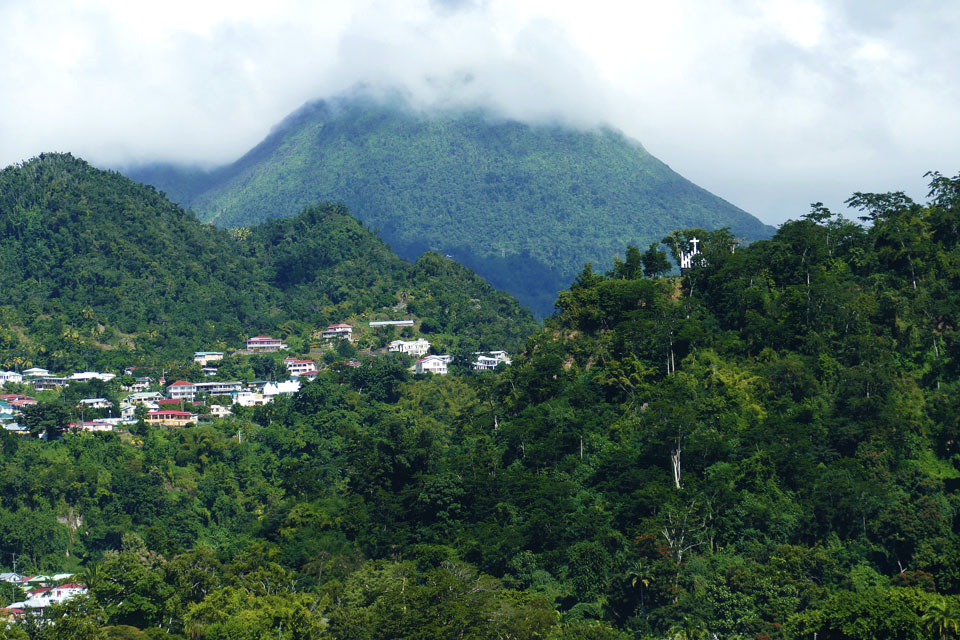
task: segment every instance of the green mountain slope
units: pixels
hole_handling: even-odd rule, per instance
[[[417,316],[449,345],[466,348],[516,348],[536,326],[532,316],[507,294],[495,290],[471,271],[435,254],[426,254],[414,266],[401,259],[340,205],[316,205],[289,219],[273,222],[236,234],[202,223],[152,189],[115,173],[101,171],[69,155],[48,154],[0,173],[0,367],[8,368],[29,362],[57,369],[130,364],[136,358],[177,358],[209,345],[237,346],[250,333],[273,332],[304,337],[328,323],[379,312],[390,314],[397,305],[407,305],[400,313]]]
[[[677,228],[731,228],[735,234],[751,240],[771,235],[772,229],[738,208],[689,182],[645,151],[640,144],[610,130],[583,132],[557,126],[533,126],[511,121],[495,121],[478,112],[422,116],[400,107],[355,100],[309,104],[288,118],[268,138],[235,163],[207,174],[164,165],[131,170],[127,174],[164,190],[184,206],[193,208],[201,218],[224,227],[244,226],[272,218],[290,216],[314,201],[342,201],[404,256],[415,257],[427,249],[449,254],[542,313],[549,313],[558,290],[566,286],[585,261],[607,266],[626,243],[645,246]]]

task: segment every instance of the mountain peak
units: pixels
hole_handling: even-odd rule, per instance
[[[232,164],[208,173],[186,171],[175,167],[146,167],[129,172],[135,178],[158,186],[206,220],[222,226],[236,226],[292,215],[311,202],[341,201],[405,257],[414,258],[428,249],[451,255],[544,315],[549,313],[558,290],[566,286],[587,261],[605,268],[626,244],[646,246],[678,228],[728,228],[748,240],[769,236],[773,230],[738,208],[691,183],[647,152],[641,144],[612,129],[582,130],[559,124],[530,124],[498,117],[487,111],[450,109],[417,111],[401,100],[380,101],[364,96],[308,103],[285,119],[256,147]]]

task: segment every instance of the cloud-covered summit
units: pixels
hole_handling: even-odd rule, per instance
[[[213,164],[231,161],[258,142],[276,123],[306,101],[338,95],[362,84],[369,91],[402,91],[417,108],[477,106],[526,121],[561,121],[585,128],[607,123],[624,131],[689,178],[773,223],[803,213],[809,200],[821,199],[835,206],[854,190],[905,188],[922,197],[922,174],[930,168],[953,174],[960,166],[960,82],[954,68],[960,56],[960,8],[942,2],[827,2],[823,0],[607,2],[460,0],[359,1],[344,3],[173,0],[152,6],[118,0],[13,0],[0,5],[0,87],[0,163],[6,165],[48,150],[70,150],[103,165],[158,160]]]

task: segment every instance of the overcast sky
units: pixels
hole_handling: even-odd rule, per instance
[[[563,120],[581,128],[610,124],[636,139],[679,173],[772,224],[804,214],[816,199],[838,209],[853,191],[904,190],[919,200],[925,197],[924,171],[935,170],[954,176],[960,170],[960,2],[872,0],[637,0],[573,2],[562,0],[347,0],[325,3],[312,0],[166,0],[160,4],[119,0],[0,0],[0,164],[6,166],[45,151],[70,151],[102,166],[157,160],[212,164],[230,162],[262,139],[276,122],[308,100],[338,95],[357,86],[403,89],[417,107],[479,105],[530,122]]]

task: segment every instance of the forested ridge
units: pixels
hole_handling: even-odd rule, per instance
[[[235,162],[208,173],[167,166],[134,167],[127,174],[166,191],[181,205],[194,209],[201,218],[221,226],[247,225],[296,214],[306,204],[327,200],[345,202],[357,217],[373,228],[403,256],[412,259],[427,250],[450,254],[542,315],[550,315],[557,292],[566,287],[585,262],[592,261],[606,268],[627,244],[645,246],[679,227],[729,228],[749,240],[770,236],[772,229],[744,211],[688,181],[623,134],[607,129],[584,131],[561,125],[530,125],[478,111],[417,112],[408,105],[356,96],[307,104],[280,124],[264,141]]]
[[[391,360],[374,360],[355,370],[328,370],[294,397],[202,428],[143,430],[131,447],[118,438],[72,435],[53,443],[2,435],[0,554],[18,551],[42,567],[81,564],[91,591],[33,637],[77,637],[142,629],[152,637],[235,638],[848,638],[947,639],[960,620],[960,542],[957,517],[960,481],[957,312],[960,307],[960,179],[933,174],[929,202],[916,204],[900,193],[855,195],[849,203],[864,220],[861,226],[821,207],[783,225],[772,239],[740,247],[729,232],[690,229],[664,239],[674,252],[696,236],[703,250],[680,278],[655,277],[665,269],[660,251],[629,249],[607,274],[586,267],[557,301],[557,312],[506,370],[474,376],[412,377]]]
[[[114,172],[101,171],[70,155],[47,154],[0,172],[0,369],[42,366],[59,371],[95,367],[117,370],[135,364],[156,364],[188,357],[196,350],[242,346],[247,336],[270,332],[308,344],[313,331],[347,319],[399,314],[421,320],[425,331],[450,346],[465,349],[517,348],[536,327],[533,317],[510,296],[491,287],[473,272],[437,254],[424,254],[413,265],[401,259],[341,205],[325,204],[308,206],[296,216],[254,227],[225,230],[204,224],[148,186],[138,184]]]

